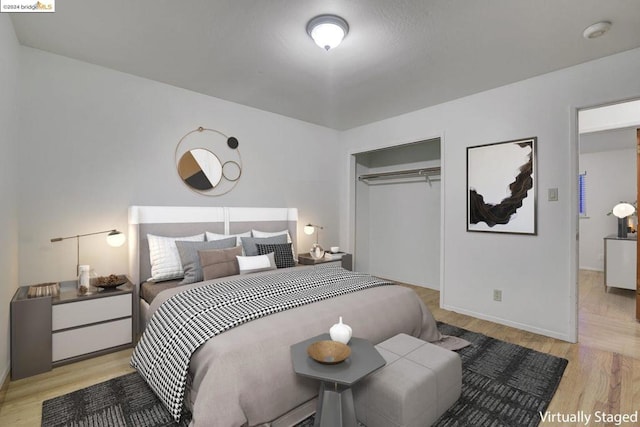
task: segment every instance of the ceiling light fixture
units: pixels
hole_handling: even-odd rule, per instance
[[[339,45],[348,33],[349,29],[348,23],[341,17],[334,15],[320,15],[310,20],[307,25],[307,32],[317,45],[327,51],[334,48]]]
[[[586,39],[592,39],[597,38],[605,34],[611,27],[612,23],[608,21],[603,21],[593,24],[586,28],[583,32],[583,37]]]

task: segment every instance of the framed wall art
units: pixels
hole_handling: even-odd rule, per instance
[[[536,149],[537,137],[524,139],[467,147],[467,231],[537,235],[537,226]]]

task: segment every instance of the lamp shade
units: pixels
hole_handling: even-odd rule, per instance
[[[624,218],[628,216],[634,214],[635,210],[634,206],[628,203],[620,203],[613,207],[613,215],[619,218]]]
[[[315,229],[316,228],[312,225],[309,224],[304,226],[304,233],[308,235],[312,235],[314,233]]]
[[[116,230],[110,232],[107,236],[107,242],[110,246],[114,247],[118,247],[122,246],[125,242],[126,241],[126,237],[123,233]]]
[[[347,22],[343,18],[333,15],[321,15],[312,19],[307,25],[307,32],[317,45],[327,51],[334,48],[339,45],[347,34],[349,29]]]

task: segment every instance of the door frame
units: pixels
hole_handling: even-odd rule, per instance
[[[576,231],[569,233],[571,252],[574,256],[575,262],[571,269],[571,282],[575,285],[570,288],[570,301],[571,309],[569,333],[574,335],[571,340],[573,342],[579,342],[579,232],[580,228],[579,223],[577,179],[573,179],[571,184],[572,200],[571,230]],[[572,106],[570,117],[572,133],[571,138],[571,163],[570,167],[575,178],[579,173],[579,156],[580,152],[579,147],[580,136],[579,121],[579,111],[588,110],[630,102],[639,101],[640,97],[633,97],[631,98],[620,99],[607,102],[603,102],[583,107]],[[637,259],[636,274],[636,287],[637,291],[636,302],[636,318],[640,320],[640,252]],[[640,129],[638,129],[638,165],[637,169],[638,183],[640,186]],[[640,126],[640,116],[637,123],[629,123],[624,126],[614,126],[609,130]],[[640,187],[638,187],[638,194],[640,197]],[[637,244],[640,250],[640,239]]]
[[[640,239],[637,239],[636,246],[637,244],[636,250],[637,254],[636,263],[636,320],[640,322]],[[640,126],[636,130],[636,164],[637,186],[637,196],[636,201],[640,200]],[[640,231],[636,230],[636,234]],[[635,213],[640,217],[637,212]]]

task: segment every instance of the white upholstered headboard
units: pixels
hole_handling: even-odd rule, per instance
[[[255,229],[262,231],[279,231],[287,229],[290,235],[295,249],[297,250],[297,227],[298,213],[297,208],[191,207],[165,206],[130,206],[128,215],[129,228],[128,232],[129,250],[129,279],[137,286],[148,278],[151,272],[147,234],[175,237],[197,234],[208,231],[221,234],[235,234]]]

